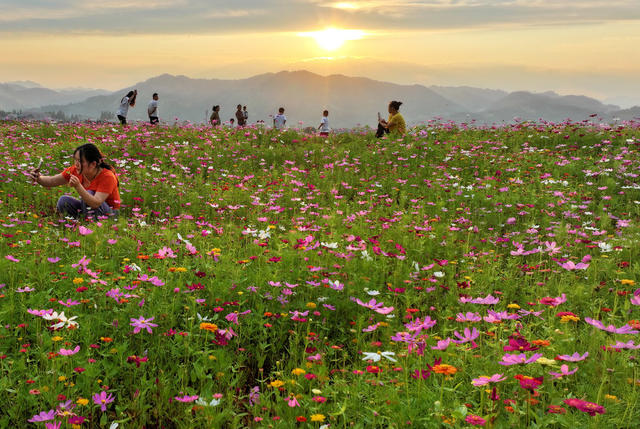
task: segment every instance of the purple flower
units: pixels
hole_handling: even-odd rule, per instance
[[[482,320],[481,316],[477,313],[469,312],[465,313],[458,313],[457,316],[456,321],[459,322],[479,322]]]
[[[507,354],[502,357],[502,361],[499,362],[499,364],[507,366],[519,364],[526,364],[535,362],[544,355],[537,353],[533,354],[530,358],[527,358],[525,353],[519,354]]]
[[[429,329],[437,324],[437,320],[432,320],[429,316],[425,316],[424,319],[417,318],[414,320],[404,325],[411,332],[415,331],[419,333],[424,329]]]
[[[630,325],[626,324],[619,328],[617,328],[613,325],[606,326],[600,321],[587,317],[584,318],[585,322],[600,329],[611,333],[622,334],[638,334],[640,331],[634,330]]]
[[[45,429],[58,429],[61,427],[62,423],[61,421],[56,421],[52,423],[45,423]]]
[[[107,392],[103,391],[101,392],[93,395],[92,398],[95,404],[100,406],[102,412],[106,411],[107,407],[106,405],[114,401],[116,399],[111,395],[113,394],[107,394]]]
[[[503,381],[507,378],[502,375],[498,373],[491,376],[492,377],[485,376],[481,376],[478,378],[472,380],[472,384],[477,387],[486,385],[487,384],[491,383],[495,383]]]
[[[49,257],[47,258],[48,262],[52,263],[56,263],[60,261],[60,259],[61,258],[57,257],[50,258]]]
[[[39,415],[34,415],[30,420],[29,418],[28,422],[36,423],[37,422],[42,422],[54,419],[56,415],[56,411],[55,410],[51,410],[47,412],[43,411],[38,414]]]
[[[391,338],[392,341],[399,342],[414,343],[418,337],[419,333],[415,332],[417,333],[412,334],[408,332],[395,332],[397,333],[393,336]]]
[[[640,344],[636,345],[637,344],[634,344],[633,340],[629,340],[627,343],[619,341],[616,344],[608,346],[612,348],[613,348],[617,350],[626,349],[640,349]]]
[[[582,361],[588,357],[590,353],[586,352],[582,355],[581,355],[577,352],[573,353],[575,354],[569,355],[559,355],[558,354],[557,359],[564,361],[573,362],[577,362]]]
[[[575,369],[571,370],[570,371],[568,365],[564,364],[562,364],[560,369],[560,373],[553,372],[549,372],[549,374],[553,376],[554,379],[556,379],[573,374],[578,370],[577,366]]]
[[[461,335],[458,331],[454,331],[454,335],[460,339],[458,340],[453,340],[454,343],[459,344],[463,344],[469,342],[472,344],[472,348],[478,347],[474,340],[479,336],[479,332],[474,326],[473,330],[468,329],[470,328],[465,328],[463,332],[464,335]]]
[[[483,298],[473,298],[461,297],[459,300],[460,303],[471,303],[475,304],[492,305],[496,304],[499,302],[499,298],[495,297],[491,295],[487,295],[487,297]]]
[[[135,334],[139,333],[142,329],[146,329],[148,333],[152,334],[152,327],[157,327],[157,324],[149,323],[156,317],[152,317],[148,319],[144,319],[141,315],[139,319],[130,318],[131,322],[130,325],[134,327],[133,333]]]
[[[371,300],[365,303],[359,299],[354,300],[357,304],[370,309],[380,314],[385,315],[391,313],[394,309],[394,307],[384,307],[384,304],[381,302],[377,302],[373,297]]]

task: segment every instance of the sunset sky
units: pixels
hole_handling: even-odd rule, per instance
[[[65,0],[0,0],[0,82],[31,80],[52,88],[80,86],[116,90],[163,73],[178,74],[201,78],[242,78],[265,72],[305,69],[323,74],[339,73],[401,83],[418,83],[428,85],[464,85],[512,90],[554,90],[564,94],[579,93],[622,104],[640,103],[640,7],[637,0],[477,0],[385,1],[251,0],[231,1],[179,0]]]

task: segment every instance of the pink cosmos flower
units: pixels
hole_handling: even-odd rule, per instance
[[[107,394],[107,392],[103,391],[101,392],[93,395],[92,398],[94,402],[96,405],[100,405],[101,409],[102,412],[106,411],[107,407],[106,405],[114,401],[116,399],[111,395],[113,394]]]
[[[499,298],[488,295],[487,297],[483,298],[473,298],[461,297],[459,300],[460,303],[471,303],[475,304],[492,305],[496,304],[500,301]]]
[[[584,321],[589,324],[598,328],[599,329],[612,333],[621,334],[638,334],[640,331],[634,330],[630,325],[626,324],[619,328],[617,328],[613,325],[606,326],[600,321],[587,317],[585,317]]]
[[[573,353],[575,354],[569,355],[558,355],[557,358],[559,360],[571,362],[577,362],[585,360],[589,355],[589,354],[590,353],[586,352],[582,355],[581,355],[577,352]]]
[[[447,349],[451,342],[452,341],[451,338],[446,338],[446,339],[438,341],[436,346],[434,346],[430,347],[434,350],[438,350],[443,351]]]
[[[78,230],[79,234],[85,236],[85,235],[89,235],[93,233],[93,230],[92,230],[81,225],[78,228]]]
[[[51,263],[56,263],[60,261],[60,258],[58,257],[55,257],[51,258],[47,258],[47,261]]]
[[[634,340],[630,340],[625,343],[625,342],[618,341],[616,344],[608,346],[610,347],[617,350],[626,349],[636,349],[634,350],[640,349],[640,344],[636,345],[633,341]]]
[[[547,305],[551,307],[555,307],[565,302],[566,302],[566,294],[563,293],[560,297],[546,297],[542,298],[539,300],[540,304]]]
[[[384,307],[384,304],[381,302],[377,302],[373,297],[370,301],[366,302],[361,301],[360,299],[356,299],[355,301],[357,304],[370,309],[380,314],[385,315],[391,313],[394,309],[394,307]]]
[[[42,422],[54,419],[56,415],[56,411],[54,410],[50,410],[47,412],[43,411],[36,415],[35,415],[30,419],[27,421],[33,423]]]
[[[142,329],[146,329],[148,333],[152,334],[152,327],[157,327],[157,324],[149,323],[156,317],[152,317],[146,320],[143,315],[138,319],[130,318],[130,325],[134,327],[133,333],[135,334],[139,333]]]
[[[422,319],[418,318],[404,325],[411,332],[415,331],[419,333],[423,330],[429,329],[437,324],[437,320],[433,320],[428,316],[426,316]]]
[[[20,260],[11,255],[6,255],[5,258],[10,261],[15,262],[20,262]]]
[[[476,387],[483,386],[490,383],[495,383],[503,381],[507,378],[503,376],[503,374],[498,373],[491,376],[492,377],[484,376],[480,376],[479,378],[473,379],[471,383]]]
[[[585,270],[589,267],[589,263],[591,259],[591,255],[587,255],[583,257],[582,261],[577,264],[576,264],[572,261],[568,261],[564,263],[557,262],[558,265],[563,268],[569,271],[578,270]]]
[[[562,378],[563,376],[567,376],[575,373],[578,369],[577,367],[570,371],[568,365],[564,364],[562,364],[560,369],[560,373],[553,372],[549,372],[549,374],[553,376],[553,380],[554,379]]]
[[[479,322],[483,319],[482,318],[478,313],[469,312],[465,313],[458,313],[456,319],[457,322]]]
[[[479,336],[479,332],[474,326],[473,330],[468,329],[470,328],[465,328],[463,332],[464,335],[461,335],[458,331],[454,331],[454,335],[460,339],[458,340],[451,340],[457,344],[463,344],[471,341],[472,349],[478,347],[474,340]]]
[[[295,396],[292,395],[288,397],[290,398],[285,398],[285,399],[287,402],[289,407],[299,407],[300,405]]]
[[[79,344],[78,346],[77,346],[73,349],[67,349],[61,348],[58,353],[63,356],[66,356],[73,355],[79,352],[80,348]]]
[[[522,364],[527,364],[535,362],[540,358],[544,356],[539,353],[535,353],[529,358],[526,357],[526,354],[522,353],[523,354],[510,354],[506,353],[502,358],[499,364],[507,366],[511,365]]]
[[[544,242],[545,247],[544,252],[546,252],[550,255],[554,255],[558,253],[562,247],[558,247],[555,241],[551,242],[547,241]]]

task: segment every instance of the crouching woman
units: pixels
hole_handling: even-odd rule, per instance
[[[35,182],[47,188],[61,186],[67,184],[76,190],[79,195],[80,199],[65,195],[61,196],[57,203],[57,210],[61,215],[79,218],[91,215],[95,217],[100,216],[116,216],[120,207],[120,197],[118,187],[119,183],[116,175],[112,167],[104,162],[102,155],[95,145],[88,143],[76,148],[73,154],[73,165],[54,176],[42,176],[37,169],[30,174]]]

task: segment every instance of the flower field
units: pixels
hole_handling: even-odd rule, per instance
[[[0,427],[79,428],[108,427],[157,428],[280,427],[284,428],[475,427],[633,428],[640,419],[640,260],[640,122],[611,126],[585,123],[523,123],[494,129],[434,122],[412,130],[406,137],[377,139],[367,130],[338,133],[326,139],[294,131],[278,132],[257,128],[215,130],[194,126],[160,127],[0,122],[0,225],[2,252],[0,265]],[[46,189],[31,183],[27,175],[43,157],[42,174],[53,175],[70,165],[74,148],[86,142],[97,145],[118,174],[123,205],[119,218],[76,221],[58,218],[54,211],[57,198],[72,188]]]

